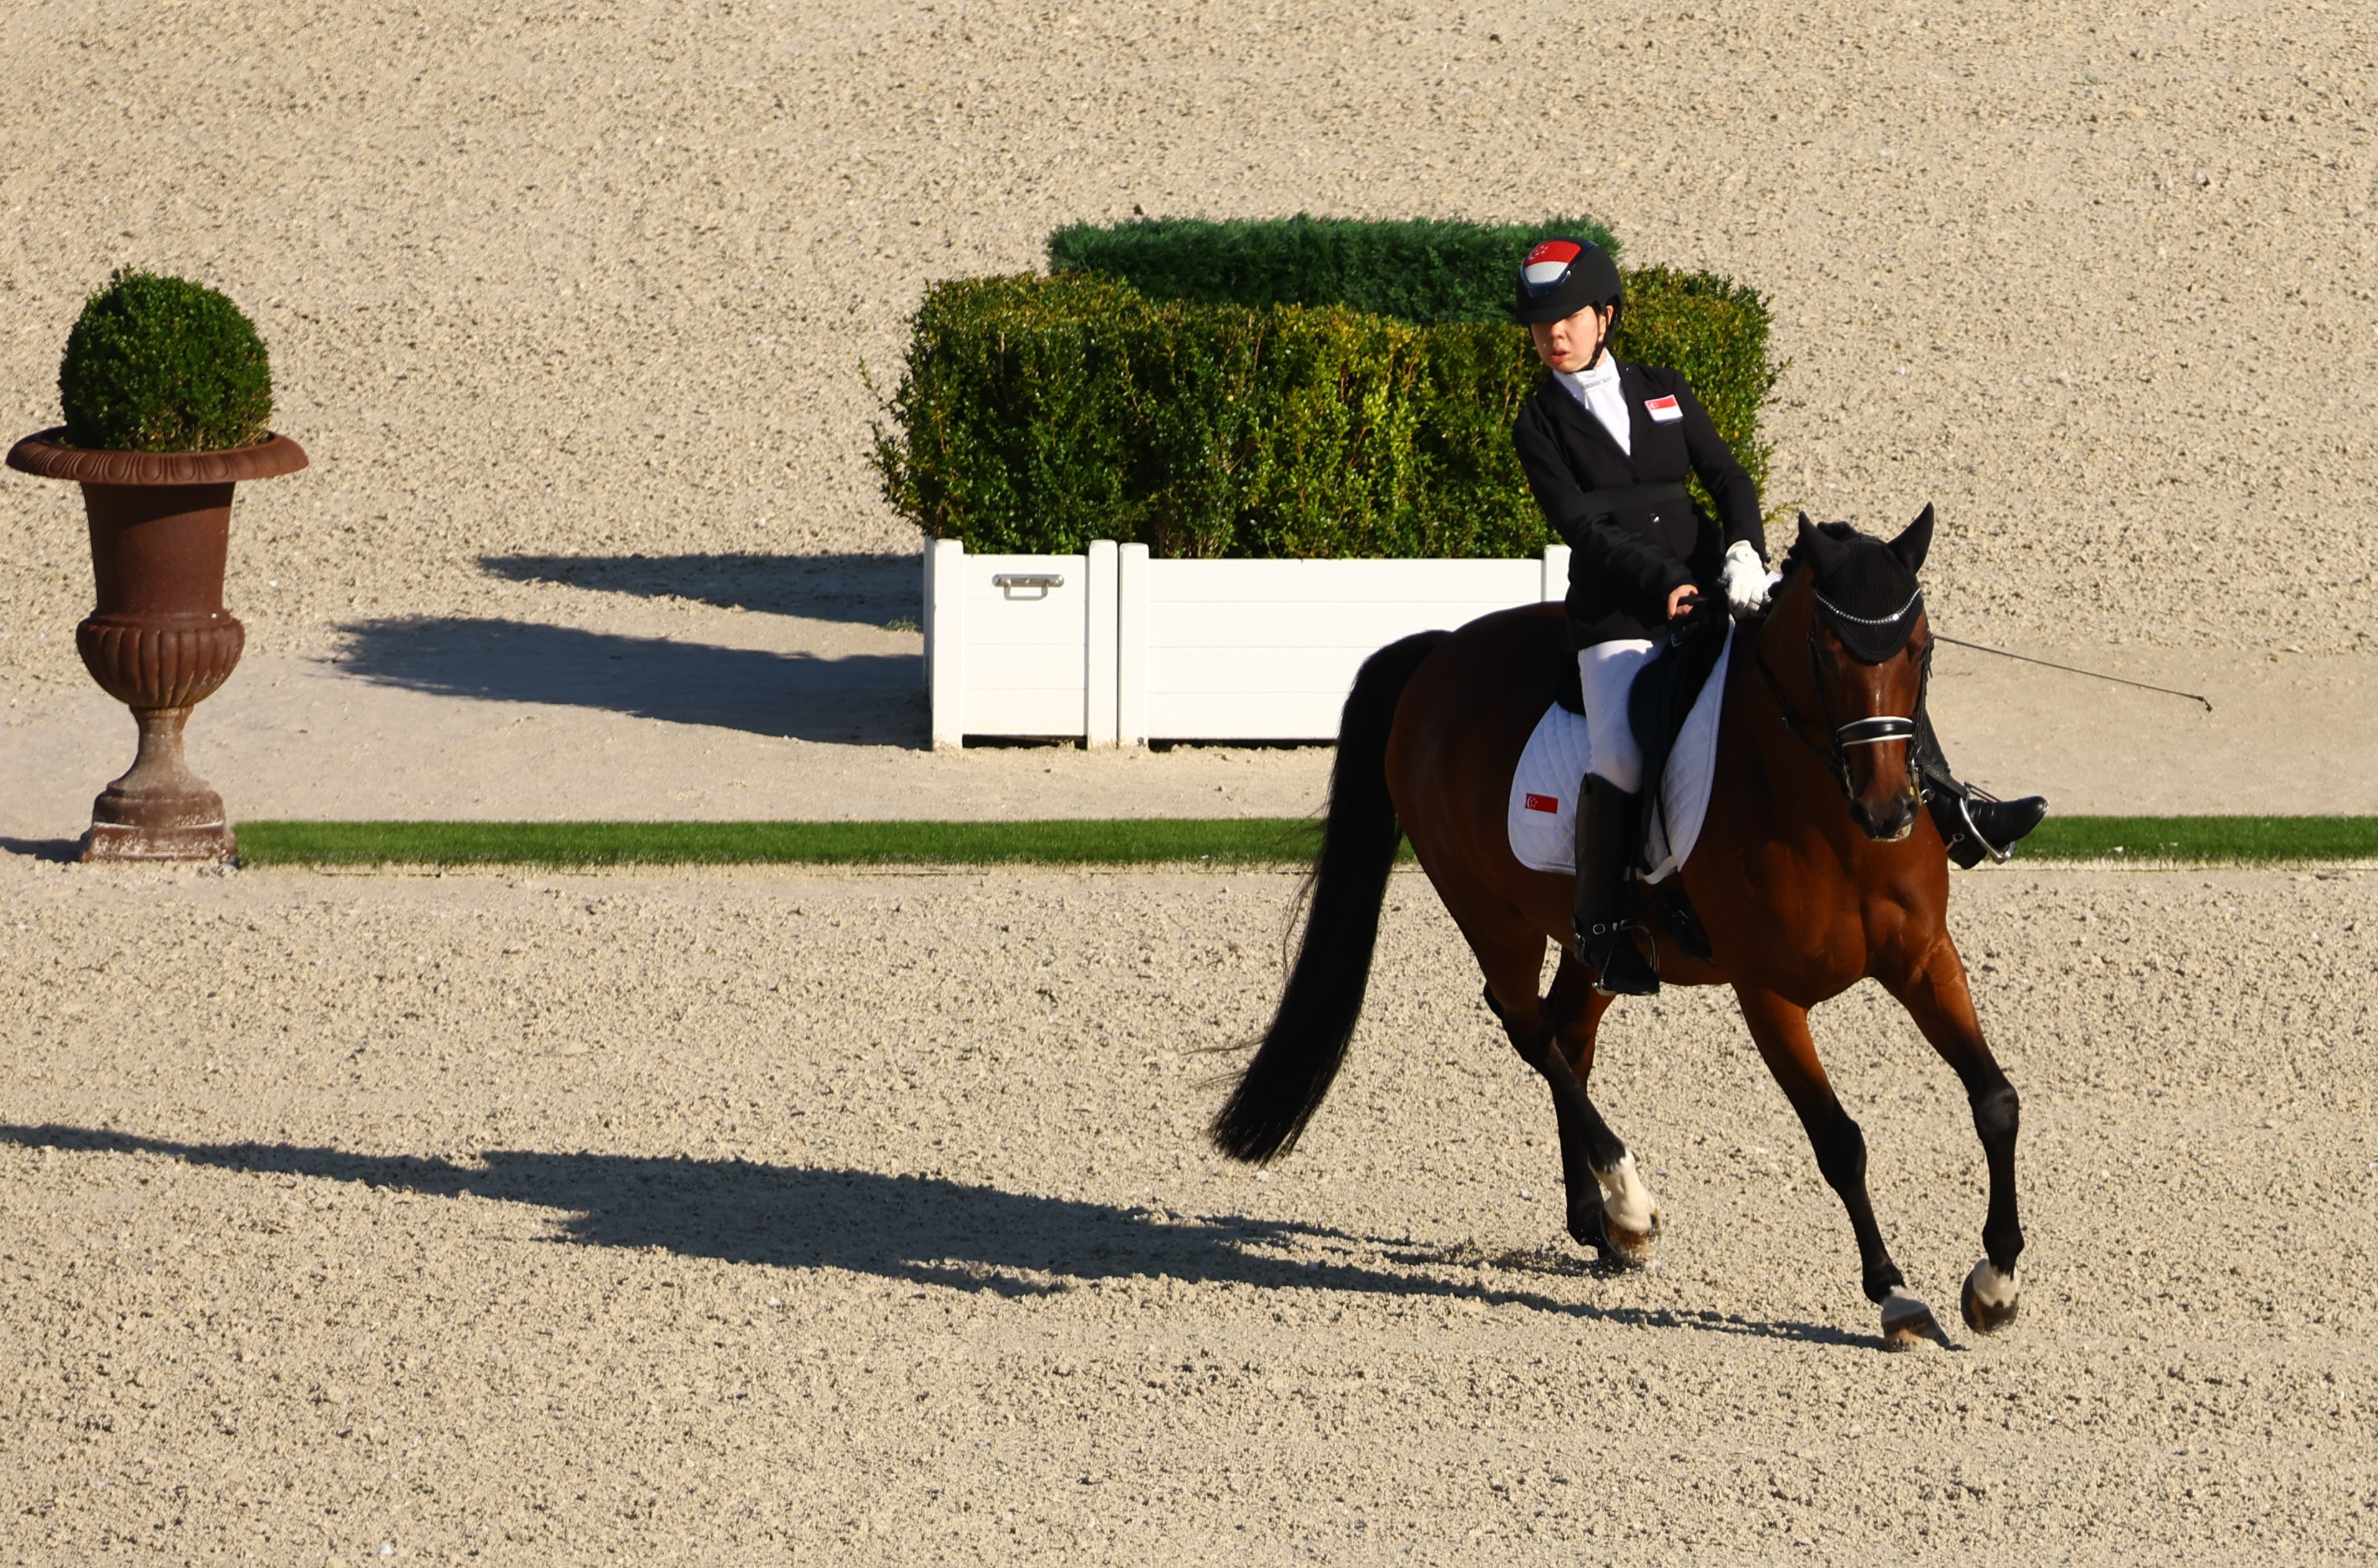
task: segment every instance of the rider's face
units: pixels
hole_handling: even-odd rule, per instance
[[[1568,373],[1581,372],[1593,363],[1614,314],[1609,306],[1589,306],[1568,317],[1554,321],[1531,324],[1535,349],[1543,364],[1553,370]]]

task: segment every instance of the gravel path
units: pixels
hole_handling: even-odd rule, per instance
[[[1037,266],[1050,228],[1130,214],[1603,214],[1639,261],[1720,269],[1772,294],[1782,357],[1771,503],[1894,530],[1930,498],[1944,520],[1928,578],[1938,630],[2247,698],[2246,723],[2199,724],[2183,706],[1986,663],[1952,744],[1983,781],[2086,810],[2375,810],[2378,536],[2362,517],[2377,484],[2378,20],[2351,5],[2033,7],[2001,1],[1607,8],[1586,24],[1553,11],[1111,6],[614,0],[500,17],[477,5],[32,0],[15,7],[0,124],[0,423],[11,433],[54,422],[54,363],[79,300],[120,262],[174,268],[225,285],[257,315],[276,355],[281,423],[315,456],[306,474],[246,487],[236,522],[229,602],[250,628],[250,664],[193,725],[236,815],[982,815],[1207,810],[1223,765],[1122,770],[981,762],[963,780],[920,757],[913,668],[917,541],[879,499],[864,457],[917,298],[932,280]],[[69,487],[0,475],[0,668],[11,702],[6,834],[69,837],[127,746],[71,652],[90,572]],[[1291,759],[1227,810],[1301,810],[1317,768]]]
[[[0,256],[0,416],[13,431],[54,422],[54,363],[79,300],[119,262],[176,268],[226,286],[257,315],[275,353],[281,424],[315,455],[306,475],[249,486],[234,546],[233,601],[262,652],[318,652],[388,617],[474,616],[546,621],[584,613],[539,573],[557,557],[731,567],[747,553],[837,557],[915,548],[864,464],[876,404],[861,377],[896,377],[907,316],[929,281],[1038,266],[1046,232],[1067,221],[1154,214],[1602,214],[1639,260],[1719,269],[1771,293],[1779,327],[1773,503],[1895,528],[1929,498],[1943,508],[1932,607],[1968,634],[2349,653],[2373,639],[2378,371],[2378,18],[2351,4],[2033,6],[2002,0],[1618,7],[1586,22],[1558,10],[1111,6],[617,0],[500,16],[460,0],[141,5],[126,0],[32,0],[14,7],[0,150],[9,171]],[[59,633],[88,607],[78,516],[66,488],[8,476],[0,520],[0,663],[81,680]]]
[[[1,986],[16,1014],[0,1105],[0,1344],[11,1367],[0,1537],[11,1562],[802,1561],[1774,1561],[2351,1562],[2378,1553],[2372,1041],[2374,882],[2365,874],[1999,872],[1961,880],[1955,922],[1993,1036],[2025,1097],[2026,1304],[2008,1336],[1913,1356],[1882,1356],[1839,1208],[1722,999],[1685,994],[1614,1015],[1596,1092],[1649,1166],[1670,1225],[1661,1272],[1601,1275],[1563,1239],[1549,1107],[1476,1002],[1475,974],[1425,882],[1396,879],[1373,1000],[1344,1077],[1303,1148],[1267,1178],[1204,1152],[1215,1046],[1258,1026],[1275,992],[1286,876],[586,877],[120,876],[0,862]],[[1881,998],[1856,992],[1818,1015],[1830,1066],[1871,1141],[1877,1204],[1911,1282],[1945,1311],[1977,1250],[1979,1159],[1954,1083]]]
[[[1090,751],[1067,744],[930,750],[917,636],[796,615],[614,605],[597,631],[495,623],[408,628],[350,658],[255,654],[189,725],[191,764],[224,796],[235,822],[258,819],[785,820],[1305,816],[1325,802],[1333,748],[1207,747]],[[1959,775],[2006,796],[2044,792],[2058,812],[2091,814],[2378,813],[2378,733],[2369,692],[2378,662],[2351,655],[2220,659],[2132,646],[2069,653],[2127,676],[2208,693],[2216,709],[1944,647],[1936,659],[1929,703]],[[59,846],[81,832],[98,788],[129,763],[134,729],[126,713],[78,672],[75,683],[32,683],[9,698],[0,754],[0,848]]]

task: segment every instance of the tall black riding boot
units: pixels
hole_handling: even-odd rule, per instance
[[[1973,868],[1986,857],[2000,863],[2011,858],[2014,844],[2035,829],[2045,817],[2048,804],[2041,796],[2003,802],[1957,782],[1951,773],[1928,712],[1920,705],[1916,716],[1916,760],[1924,796],[1952,860],[1963,868]]]
[[[1638,796],[1622,792],[1607,781],[1589,773],[1581,786],[1577,820],[1577,881],[1572,920],[1580,957],[1594,975],[1593,987],[1609,995],[1654,995],[1660,988],[1657,974],[1632,940],[1625,909],[1625,871],[1636,857],[1641,824]]]

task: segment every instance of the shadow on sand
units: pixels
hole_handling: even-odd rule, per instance
[[[38,861],[55,863],[78,863],[84,846],[82,839],[32,839],[0,836],[0,852]]]
[[[919,617],[921,604],[921,561],[918,556],[850,554],[806,556],[739,552],[664,556],[570,556],[535,555],[481,557],[480,567],[489,574],[518,581],[548,583],[647,597],[676,597],[714,605],[819,620],[877,625],[898,616]]]
[[[481,1167],[425,1156],[354,1155],[330,1148],[265,1143],[208,1144],[53,1124],[0,1126],[0,1143],[170,1158],[227,1170],[347,1180],[447,1198],[469,1194],[554,1209],[566,1239],[583,1245],[667,1250],[682,1255],[787,1268],[831,1267],[902,1281],[1015,1297],[1063,1291],[1078,1283],[1143,1277],[1515,1305],[1593,1322],[1874,1348],[1880,1341],[1811,1323],[1756,1321],[1717,1312],[1601,1306],[1556,1298],[1537,1287],[1503,1287],[1443,1276],[1476,1259],[1317,1227],[1230,1215],[1177,1218],[1151,1210],[1021,1193],[938,1177],[632,1155],[488,1151]],[[1531,1251],[1493,1259],[1499,1270],[1544,1281],[1598,1273],[1577,1258]],[[1324,1254],[1309,1263],[1279,1254],[1288,1249]]]
[[[859,654],[830,659],[488,618],[378,619],[348,626],[342,669],[378,684],[441,695],[596,708],[643,717],[811,741],[923,747],[930,741],[921,656],[909,654]]]

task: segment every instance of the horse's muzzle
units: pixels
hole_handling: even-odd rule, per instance
[[[1850,812],[1854,821],[1870,840],[1888,843],[1904,839],[1912,832],[1919,804],[1912,790],[1893,794],[1886,806],[1877,808],[1862,798],[1851,801]]]

